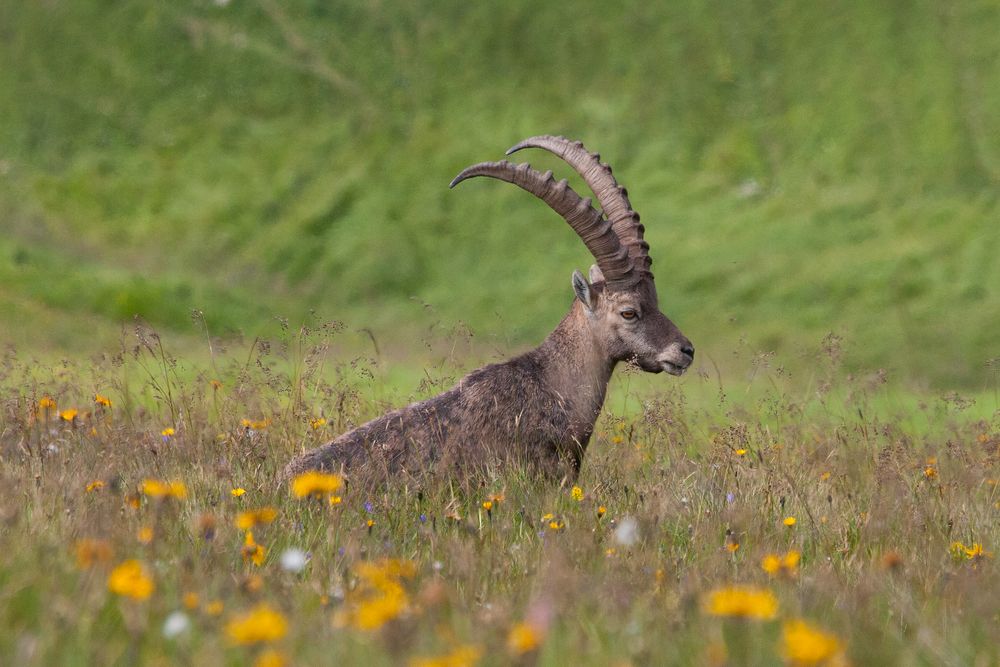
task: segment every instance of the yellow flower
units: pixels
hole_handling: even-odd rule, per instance
[[[743,448],[741,448],[735,450],[735,454],[738,456],[745,456],[747,452],[747,450]]]
[[[112,554],[111,546],[107,541],[94,539],[85,538],[78,540],[75,544],[75,555],[78,568],[82,570],[88,569],[96,565],[110,561]]]
[[[739,550],[740,546],[739,542],[732,541],[725,544],[726,548],[730,553],[734,553]]]
[[[618,444],[622,444],[624,442],[624,438],[619,435],[617,435],[612,437],[612,443],[618,445]]]
[[[210,616],[218,616],[222,614],[224,610],[224,603],[220,600],[217,599],[207,602],[204,608],[206,614]]]
[[[232,618],[225,626],[225,632],[230,642],[239,645],[250,645],[271,642],[279,640],[287,634],[288,624],[285,616],[265,603],[261,603],[248,612]]]
[[[189,591],[183,594],[182,601],[184,607],[190,610],[194,610],[198,607],[200,599],[197,593]]]
[[[369,519],[366,521],[366,525],[369,530],[369,531],[374,527],[375,523],[374,519]]]
[[[796,524],[797,520],[794,516],[788,516],[783,520],[783,524],[788,527],[792,527]]]
[[[768,554],[762,559],[761,566],[764,571],[773,576],[780,574],[784,574],[788,576],[795,576],[801,556],[799,551],[793,549],[788,551],[784,556],[773,554]]]
[[[254,667],[285,667],[288,663],[288,662],[284,655],[273,649],[267,649],[261,653],[253,663]]]
[[[153,542],[154,535],[154,531],[152,527],[148,526],[143,526],[138,530],[137,534],[137,538],[140,543],[147,545]]]
[[[606,513],[607,510],[605,506],[601,505],[602,506],[599,506],[597,510],[597,514],[598,518],[602,518]]]
[[[53,410],[58,406],[55,400],[48,396],[44,396],[39,402],[39,408],[46,411],[49,410]]]
[[[332,495],[329,498],[329,503],[332,507],[338,505],[342,503],[342,496]]]
[[[268,427],[270,423],[270,419],[256,420],[251,420],[245,418],[241,420],[241,425],[245,428],[256,430],[263,430]]]
[[[340,611],[335,618],[335,624],[339,626],[351,625],[360,630],[375,630],[409,610],[409,599],[401,580],[415,576],[416,568],[414,562],[391,559],[384,559],[378,561],[361,563],[354,567],[359,580],[358,586],[349,594],[345,608]]]
[[[98,393],[96,393],[94,397],[94,401],[97,405],[109,408],[113,405],[109,398]]]
[[[247,530],[257,526],[271,523],[276,518],[278,511],[272,507],[265,507],[260,509],[249,511],[238,513],[235,524],[240,530]]]
[[[483,650],[480,646],[472,645],[462,645],[456,647],[448,653],[439,657],[425,658],[413,658],[408,662],[409,667],[471,667],[477,664],[482,655]]]
[[[923,473],[926,478],[931,479],[936,478],[938,474],[936,468],[933,466],[929,465],[924,468]]]
[[[210,383],[214,391],[217,391],[222,388],[223,384],[222,382],[216,379],[212,379]]]
[[[581,487],[577,486],[573,486],[571,491],[571,495],[572,499],[578,502],[582,501],[584,498],[584,493]]]
[[[145,479],[142,484],[142,492],[149,497],[162,498],[173,498],[182,499],[187,497],[187,489],[183,482],[177,481],[166,482],[154,479]]]
[[[313,430],[317,430],[321,428],[326,425],[327,421],[325,418],[320,417],[310,420],[310,425]]]
[[[237,498],[243,496],[246,492],[245,488],[240,487],[234,488],[230,491],[232,496]]]
[[[72,408],[61,411],[59,414],[60,419],[67,422],[72,422],[76,418],[79,413],[77,409],[73,408]]]
[[[555,516],[551,513],[545,513],[541,518],[541,522],[545,523],[553,520]]]
[[[747,586],[734,585],[713,590],[704,597],[702,603],[703,611],[709,615],[727,617],[738,617],[765,620],[769,620],[776,617],[778,610],[778,600],[770,590]]]
[[[110,591],[118,595],[138,600],[144,600],[150,597],[155,589],[154,583],[142,563],[134,559],[124,561],[111,572],[108,579],[108,587]]]
[[[241,549],[241,553],[244,561],[248,560],[252,562],[257,566],[262,565],[266,556],[266,547],[255,542],[252,531],[247,531],[245,537],[244,544]]]
[[[488,500],[482,503],[482,507],[488,512],[492,511],[493,506],[493,502]]]
[[[834,635],[826,632],[800,619],[784,622],[782,630],[782,656],[793,665],[818,665],[837,657],[843,653],[843,647],[839,639]]]
[[[829,480],[831,476],[831,474],[829,471],[825,471],[820,475],[820,479],[823,481]]]
[[[172,427],[167,427],[161,431],[161,436],[168,438],[175,435],[175,429]]]
[[[543,640],[543,634],[537,627],[525,622],[521,622],[514,625],[510,630],[507,637],[507,645],[508,651],[515,655],[523,655],[537,649],[541,644]]]
[[[85,490],[87,493],[94,491],[99,490],[105,487],[105,482],[101,480],[94,480],[86,485]]]
[[[970,547],[956,541],[951,544],[950,549],[955,557],[959,559],[965,558],[971,560],[975,560],[985,558],[992,558],[992,552],[985,551],[981,543],[973,543]]]
[[[549,522],[549,528],[554,531],[559,531],[563,529],[565,524],[561,521],[554,520]]]
[[[334,474],[323,473],[316,471],[310,471],[299,475],[292,480],[291,488],[293,495],[298,498],[309,497],[321,497],[325,495],[332,494],[339,490],[343,485],[343,480],[341,476]]]

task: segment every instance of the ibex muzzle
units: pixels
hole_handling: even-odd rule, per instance
[[[311,469],[359,469],[387,476],[462,471],[517,459],[552,477],[576,476],[605,397],[607,385],[618,362],[631,363],[648,372],[681,375],[693,363],[694,350],[690,342],[660,310],[643,226],[629,202],[626,190],[617,184],[609,167],[578,143],[561,137],[539,136],[523,141],[509,150],[508,154],[527,148],[543,148],[561,157],[580,174],[600,202],[601,212],[571,189],[566,180],[555,181],[551,172],[540,173],[526,164],[513,164],[506,161],[481,163],[465,169],[452,181],[451,187],[474,176],[487,176],[510,182],[536,195],[564,218],[597,260],[587,279],[576,270],[571,279],[576,298],[568,314],[539,347],[512,360],[473,371],[446,393],[382,416],[294,459],[285,469],[288,476]]]

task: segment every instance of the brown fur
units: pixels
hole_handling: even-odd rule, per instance
[[[658,309],[656,291],[650,277],[627,291],[606,292],[600,271],[593,267],[589,285],[581,276],[574,283],[578,296],[566,317],[538,348],[503,363],[493,364],[470,373],[447,392],[382,416],[292,460],[284,471],[287,477],[309,470],[346,470],[384,479],[398,479],[438,471],[446,474],[475,471],[515,461],[555,479],[576,476],[600,411],[612,372],[619,361],[631,361],[647,371],[680,374],[691,363],[691,344]],[[629,308],[638,312],[630,322],[621,313]]]

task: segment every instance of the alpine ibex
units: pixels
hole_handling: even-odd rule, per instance
[[[507,154],[531,147],[542,148],[559,156],[581,175],[598,199],[602,211],[597,211],[562,180],[554,181],[551,171],[542,174],[525,164],[486,162],[467,167],[451,183],[450,188],[471,177],[487,176],[515,184],[543,200],[567,221],[596,259],[588,280],[577,270],[571,275],[575,298],[568,314],[538,348],[505,362],[490,365],[470,373],[445,393],[388,413],[292,460],[285,470],[289,476],[309,470],[366,470],[379,476],[417,474],[433,470],[455,471],[517,459],[556,479],[576,475],[600,411],[613,370],[619,362],[629,362],[648,372],[681,375],[693,361],[694,349],[689,341],[659,309],[643,225],[629,203],[626,190],[617,184],[610,167],[600,162],[600,156],[562,137],[539,136],[517,143]]]

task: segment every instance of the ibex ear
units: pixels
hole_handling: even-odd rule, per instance
[[[597,264],[592,264],[589,270],[589,280],[591,284],[605,281],[604,275],[600,269]]]
[[[594,301],[590,286],[582,274],[578,270],[574,270],[572,277],[572,284],[576,296],[588,310],[594,311]]]

